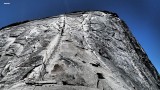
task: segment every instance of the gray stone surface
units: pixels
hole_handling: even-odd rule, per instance
[[[127,25],[114,13],[98,11],[90,11],[88,12],[79,12],[61,15],[53,17],[37,20],[27,22],[14,26],[7,27],[0,30],[0,90],[160,90],[160,81],[156,70],[148,58],[146,54],[128,29]]]

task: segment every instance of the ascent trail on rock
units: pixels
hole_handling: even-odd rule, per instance
[[[149,59],[147,55],[140,45],[136,40],[129,30],[126,24],[119,18],[117,14],[105,11],[88,11],[84,12],[77,12],[60,15],[42,19],[25,22],[17,25],[13,24],[5,27],[0,30],[0,86],[0,90],[160,90],[160,82],[157,70],[155,68]]]

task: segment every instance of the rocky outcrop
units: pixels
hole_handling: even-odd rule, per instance
[[[128,29],[127,25],[114,13],[98,11],[91,11],[87,12],[79,12],[61,15],[53,17],[37,20],[27,22],[14,26],[6,27],[0,30],[0,88],[3,90],[160,90],[160,84],[158,78],[158,74],[156,70],[148,58],[146,54]]]

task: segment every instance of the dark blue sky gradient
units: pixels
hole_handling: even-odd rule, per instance
[[[138,41],[144,49],[148,55],[150,59],[159,72],[160,72],[160,0],[0,0],[0,28],[12,23],[18,22],[20,21],[37,19],[46,17],[75,11],[92,10],[104,10],[111,11],[117,13],[120,17],[122,19],[126,22],[132,32]],[[8,5],[4,5],[3,3],[5,2],[9,2],[12,4]]]

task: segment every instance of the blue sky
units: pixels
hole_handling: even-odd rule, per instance
[[[120,18],[124,20],[126,22],[130,29],[133,34],[149,56],[149,58],[160,73],[160,0],[0,0],[0,28],[7,25],[12,23],[26,20],[30,20],[42,18],[46,17],[60,14],[74,11],[93,10],[105,10],[114,12],[118,14]],[[11,3],[9,4],[3,4],[5,3]]]

